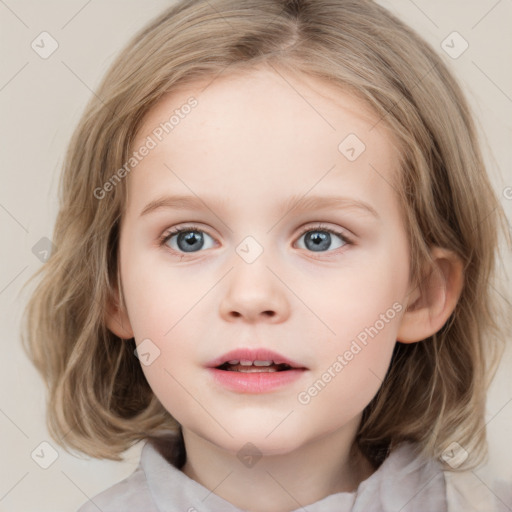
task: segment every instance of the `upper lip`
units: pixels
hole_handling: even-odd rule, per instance
[[[276,364],[286,364],[293,368],[305,368],[305,366],[278,353],[269,349],[263,348],[237,348],[226,353],[210,361],[205,365],[208,367],[215,368],[229,361],[235,360],[242,361],[240,360],[255,361],[272,361]]]

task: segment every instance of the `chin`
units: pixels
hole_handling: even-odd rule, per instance
[[[260,422],[259,424],[247,424],[242,425],[232,423],[229,432],[233,437],[226,435],[212,436],[210,431],[207,433],[198,433],[202,437],[220,448],[239,456],[243,456],[246,452],[250,453],[253,451],[259,456],[283,455],[292,452],[303,444],[306,440],[299,436],[296,431],[291,431],[280,426],[275,429],[276,423],[274,422],[270,428]]]

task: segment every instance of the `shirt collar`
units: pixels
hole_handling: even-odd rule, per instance
[[[401,512],[432,510],[439,512],[446,511],[445,485],[443,471],[437,461],[421,458],[415,445],[411,443],[403,443],[392,451],[376,471],[359,485],[357,491],[334,493],[312,504],[298,505],[296,512],[307,510],[307,512],[365,512],[376,510],[383,512],[401,510]],[[146,442],[142,450],[140,465],[145,474],[150,491],[159,512],[240,512],[243,510],[236,507],[182,472],[176,465],[169,462],[151,442]]]

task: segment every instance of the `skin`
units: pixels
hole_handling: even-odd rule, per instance
[[[337,492],[352,491],[376,469],[361,455],[351,450],[363,410],[379,390],[397,340],[408,343],[422,340],[442,327],[456,304],[462,282],[461,263],[445,249],[433,248],[439,271],[431,274],[424,295],[408,283],[409,251],[402,212],[394,188],[390,185],[397,170],[397,146],[382,122],[372,129],[379,118],[356,98],[317,79],[261,67],[245,73],[225,76],[168,94],[148,114],[133,146],[137,149],[152,131],[193,95],[199,103],[129,174],[126,210],[122,218],[120,244],[120,274],[126,311],[112,307],[107,326],[122,339],[135,338],[137,345],[148,337],[161,353],[143,372],[157,397],[182,426],[187,455],[184,473],[236,506],[255,512],[280,512],[298,509]],[[236,347],[268,347],[308,367],[299,380],[271,393],[249,395],[230,391],[213,382],[204,364]],[[402,308],[308,404],[300,403],[296,397],[324,374],[364,328],[371,326],[396,303]],[[363,201],[375,208],[378,218],[360,209],[320,208],[280,212],[291,195],[345,196]],[[157,240],[172,227],[185,227],[191,223],[203,229],[204,246],[193,252],[180,252],[176,236],[160,247]],[[196,195],[208,206],[203,209],[160,209],[141,217],[140,213],[149,202],[166,194]],[[319,223],[350,236],[350,245],[332,234],[329,248],[315,251],[301,231],[317,235]],[[337,149],[340,142],[354,132],[367,147],[355,161],[350,161]],[[246,236],[252,236],[264,250],[250,265],[235,250]],[[248,441],[254,444],[263,456],[252,468],[242,464],[236,454]]]

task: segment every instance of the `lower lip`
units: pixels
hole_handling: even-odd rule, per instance
[[[220,370],[216,368],[208,368],[215,380],[224,387],[240,393],[266,393],[278,389],[299,379],[304,373],[305,369],[293,369],[284,371],[270,372],[241,372]]]

